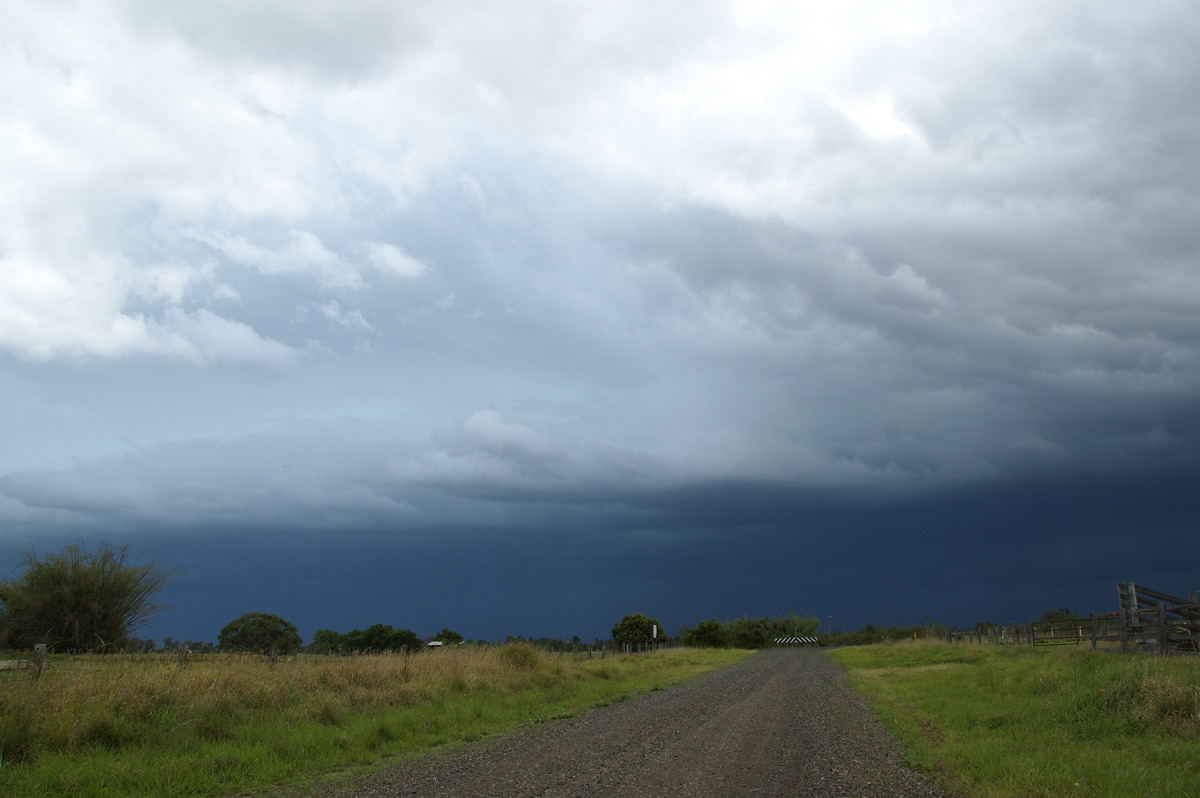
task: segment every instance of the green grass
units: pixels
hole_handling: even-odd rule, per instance
[[[966,796],[1112,796],[1122,798],[1200,798],[1200,662],[1194,657],[1163,658],[1073,649],[1051,650],[920,643],[839,649],[831,654],[848,668],[858,688],[871,698],[887,726],[902,740],[913,764],[937,777],[946,789]]]
[[[341,658],[299,657],[272,664],[259,657],[206,656],[179,669],[169,657],[74,658],[57,661],[35,686],[20,672],[0,672],[0,795],[79,796],[218,796],[370,766],[447,744],[461,743],[600,706],[737,661],[749,652],[680,650],[598,659],[550,656],[519,645],[496,648],[463,648],[403,655]]]

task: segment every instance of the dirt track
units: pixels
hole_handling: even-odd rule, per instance
[[[500,738],[446,751],[333,788],[327,785],[310,794],[346,798],[397,796],[447,797],[570,796],[615,798],[657,796],[728,798],[732,796],[801,796],[881,798],[900,796],[919,798],[944,795],[919,774],[903,767],[899,745],[886,734],[865,702],[853,691],[842,669],[822,652],[811,650],[766,650],[735,666],[713,672],[671,689],[651,693],[569,719],[554,721]]]

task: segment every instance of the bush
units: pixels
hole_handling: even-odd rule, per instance
[[[727,646],[727,637],[721,623],[716,620],[706,620],[700,622],[695,629],[684,629],[682,635],[682,640],[685,646],[697,647],[718,648]]]
[[[136,565],[128,563],[128,546],[114,548],[103,542],[98,552],[88,552],[82,545],[69,545],[57,554],[40,558],[33,552],[25,553],[24,574],[12,581],[0,582],[0,645],[27,649],[40,642],[59,648],[94,651],[123,647],[133,631],[161,608],[153,599],[177,572],[165,569],[158,562]]]
[[[645,647],[649,646],[656,640],[655,633],[655,627],[657,627],[658,639],[664,638],[663,627],[656,619],[648,617],[640,613],[625,616],[612,628],[612,639],[620,645],[638,646]]]
[[[518,642],[505,644],[498,653],[502,661],[513,668],[524,670],[533,670],[537,668],[541,660],[538,652],[526,643]]]

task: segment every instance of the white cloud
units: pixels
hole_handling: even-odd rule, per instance
[[[365,246],[368,260],[376,269],[385,274],[408,278],[419,276],[429,268],[423,263],[410,255],[398,246],[382,242],[371,242]]]
[[[178,42],[135,35],[101,4],[52,4],[24,7],[12,22],[6,36],[20,36],[20,46],[4,47],[6,95],[3,168],[10,188],[20,188],[26,205],[39,217],[67,217],[82,210],[116,223],[130,203],[152,203],[171,218],[202,218],[209,214],[268,214],[286,218],[307,212],[317,203],[310,148],[280,118],[259,112],[239,88],[240,77],[209,68]]]
[[[339,288],[361,288],[364,284],[360,271],[351,263],[328,248],[318,236],[308,230],[290,230],[282,244],[274,247],[251,242],[239,235],[194,233],[196,239],[211,246],[232,262],[256,269],[267,275],[301,275],[314,277],[322,289]]]
[[[324,318],[331,323],[346,329],[368,331],[373,328],[361,311],[344,309],[340,303],[335,300],[330,300],[317,306],[316,311]]]
[[[189,312],[171,303],[159,314],[128,310],[125,303],[134,297],[178,302],[198,278],[194,272],[165,267],[139,272],[120,259],[91,258],[67,268],[12,258],[0,259],[0,346],[34,360],[95,357],[110,358],[145,354],[181,357],[197,364],[225,361],[279,365],[292,363],[295,355],[289,347],[264,338],[245,324],[224,318],[204,309]]]
[[[145,322],[154,345],[148,351],[152,353],[170,353],[201,365],[224,362],[279,366],[290,366],[295,362],[297,354],[291,347],[263,338],[246,324],[221,317],[204,309],[189,313],[177,308],[167,310],[164,320]]]
[[[878,94],[868,100],[840,109],[868,135],[876,139],[889,140],[899,138],[906,138],[918,144],[922,143],[918,132],[907,122],[898,115],[893,99],[885,94]],[[834,99],[835,108],[838,101]]]
[[[6,27],[0,34],[0,91],[7,99],[0,113],[0,212],[7,221],[0,230],[0,347],[39,359],[156,354],[202,362],[225,359],[276,363],[290,358],[286,348],[269,341],[242,322],[223,319],[206,310],[184,308],[213,284],[213,263],[185,254],[188,227],[240,216],[267,214],[287,220],[316,207],[309,152],[283,124],[250,108],[236,88],[236,78],[204,67],[176,42],[134,35],[105,5],[50,3],[6,9]],[[215,297],[235,297],[237,289],[226,284],[211,287]]]
[[[493,410],[482,410],[473,414],[464,421],[454,439],[457,446],[484,451],[499,456],[530,456],[536,458],[558,457],[562,454],[545,438],[526,425],[505,421],[501,415]]]

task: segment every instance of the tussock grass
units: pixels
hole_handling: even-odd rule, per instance
[[[1150,655],[1125,655],[1076,649],[1040,650],[918,642],[837,650],[832,654],[849,669],[858,687],[873,699],[885,723],[901,738],[914,764],[938,776],[948,789],[969,796],[1200,796],[1200,661],[1193,657],[1160,658]]]
[[[500,647],[465,647],[410,654],[346,657],[300,656],[272,663],[255,656],[205,655],[180,668],[173,657],[80,657],[57,660],[36,685],[21,672],[0,673],[0,795],[221,795],[363,765],[449,743],[474,740],[514,727],[566,715],[735,661],[738,652],[684,650],[591,659],[551,656],[521,643]]]

